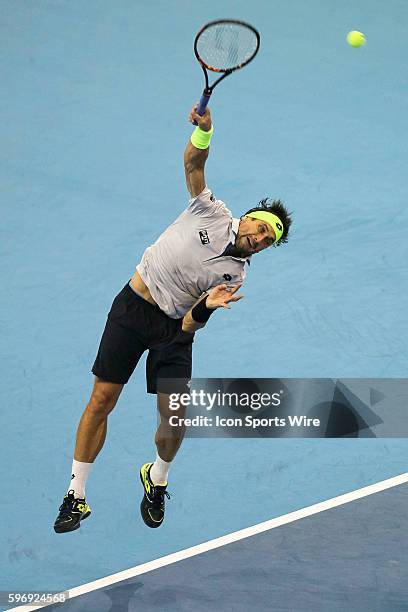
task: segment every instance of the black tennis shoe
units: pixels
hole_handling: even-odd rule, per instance
[[[142,518],[144,522],[148,527],[157,528],[163,523],[165,511],[165,497],[170,500],[170,496],[166,490],[167,484],[161,485],[154,485],[150,477],[150,471],[153,463],[145,463],[140,470],[140,477],[144,490],[144,495],[140,506]]]
[[[79,499],[74,497],[74,491],[70,490],[64,498],[62,505],[59,508],[59,513],[54,524],[54,531],[57,533],[63,533],[73,531],[80,527],[80,522],[88,517],[91,513],[91,509],[84,499]]]

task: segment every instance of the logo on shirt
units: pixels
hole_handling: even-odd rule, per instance
[[[227,281],[231,281],[232,279],[231,275],[226,273],[226,274],[223,275],[223,278]]]
[[[214,204],[215,202],[216,201],[214,196],[211,192],[210,199]]]
[[[210,239],[209,239],[207,230],[200,230],[199,233],[200,238],[201,242],[203,245],[208,244],[210,243]]]

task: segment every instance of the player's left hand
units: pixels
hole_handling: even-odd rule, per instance
[[[222,307],[225,308],[230,309],[230,303],[236,302],[240,300],[245,296],[241,295],[235,295],[242,285],[242,283],[238,283],[237,285],[233,286],[229,286],[225,284],[219,285],[211,289],[208,294],[206,301],[206,306],[210,309],[214,309]]]

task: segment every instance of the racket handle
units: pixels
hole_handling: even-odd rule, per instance
[[[202,95],[199,102],[197,109],[197,113],[201,116],[204,115],[205,111],[210,99],[211,93],[206,90],[205,90]]]
[[[211,95],[212,92],[205,89],[201,97],[197,108],[197,112],[200,116],[204,115],[205,111],[206,108],[209,102]],[[193,121],[194,125],[198,125],[196,121]]]

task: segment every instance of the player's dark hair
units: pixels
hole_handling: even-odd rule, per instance
[[[289,228],[292,223],[291,215],[288,211],[280,199],[272,200],[265,198],[260,201],[258,206],[252,208],[245,213],[246,216],[250,213],[258,211],[265,211],[270,212],[278,216],[282,222],[283,226],[283,233],[281,238],[275,243],[272,246],[276,247],[283,243],[287,243],[288,239]]]

